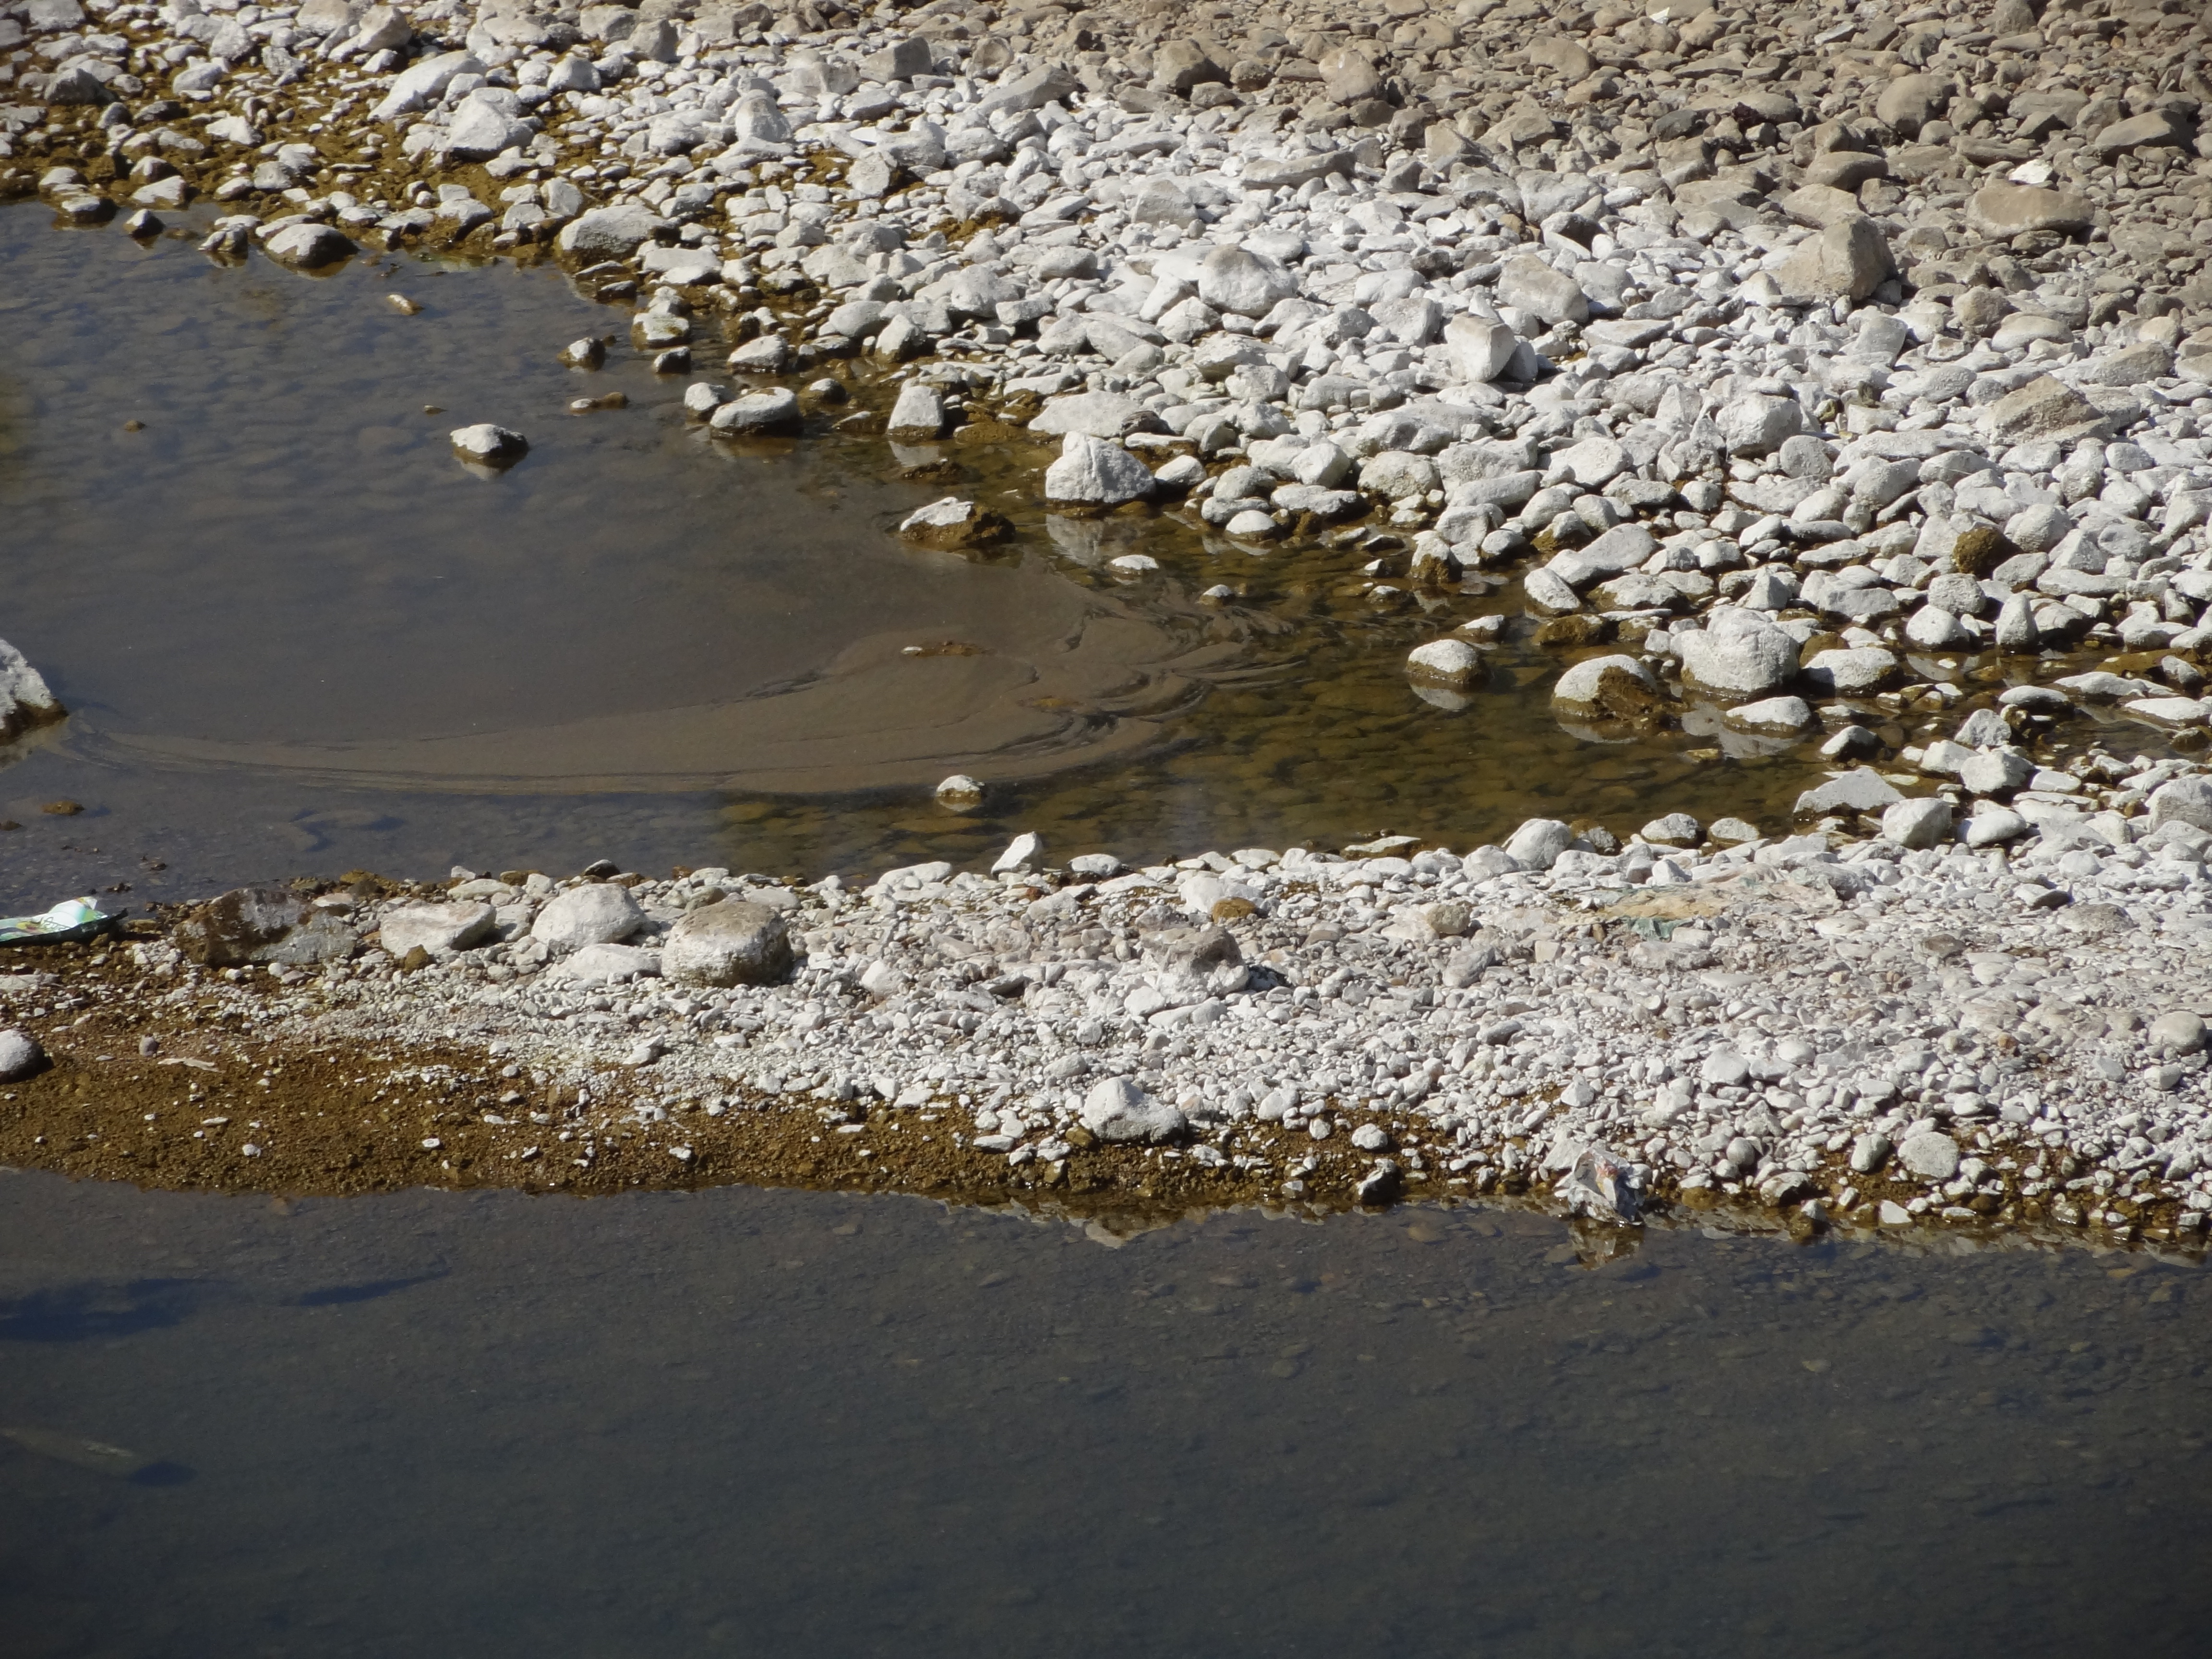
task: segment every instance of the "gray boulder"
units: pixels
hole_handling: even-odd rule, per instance
[[[1523,870],[1548,870],[1572,842],[1573,834],[1570,827],[1561,821],[1536,818],[1523,822],[1504,844],[1504,850]]]
[[[1549,323],[1586,322],[1591,314],[1589,298],[1573,280],[1533,255],[1522,254],[1505,263],[1496,284],[1498,303],[1528,312]]]
[[[2203,830],[2212,831],[2212,776],[2193,775],[2175,779],[2160,787],[2148,799],[2149,821],[2154,830],[2169,823],[2178,822]]]
[[[672,928],[662,946],[662,967],[665,976],[680,982],[714,986],[770,983],[789,972],[793,959],[787,923],[781,910],[753,902],[726,901],[689,911]]]
[[[802,413],[795,393],[786,387],[775,387],[734,399],[718,407],[708,422],[713,432],[731,436],[758,436],[796,431],[802,422]]]
[[[0,639],[0,742],[9,741],[33,726],[62,718],[65,712],[36,669],[10,644]]]
[[[172,937],[188,958],[212,968],[271,963],[300,965],[346,958],[356,949],[356,937],[337,913],[318,908],[288,885],[266,884],[234,890],[210,902],[178,926]]]
[[[1866,812],[1881,811],[1905,798],[1878,772],[1868,768],[1859,768],[1843,774],[1800,794],[1793,811],[1800,816],[1816,816],[1839,811]]]
[[[17,1029],[0,1030],[0,1082],[13,1083],[33,1076],[45,1066],[48,1057],[36,1036]]]
[[[270,258],[296,269],[317,270],[338,263],[356,251],[356,245],[333,227],[319,223],[301,222],[283,227],[270,234],[262,244],[264,252]]]
[[[1900,1163],[1912,1174],[1929,1182],[1948,1181],[1955,1176],[1961,1162],[1960,1150],[1956,1141],[1948,1135],[1935,1130],[1908,1136],[1897,1151]]]
[[[1158,420],[1146,404],[1122,392],[1094,392],[1072,394],[1050,399],[1030,422],[1028,429],[1048,435],[1063,435],[1079,432],[1103,439],[1118,438],[1158,427]]]
[[[1216,247],[1202,262],[1197,277],[1198,297],[1218,310],[1256,318],[1264,317],[1275,304],[1297,294],[1297,279],[1279,263],[1234,245]]]
[[[1885,810],[1881,821],[1883,837],[1911,850],[1933,847],[1950,836],[1954,817],[1949,803],[1938,798],[1917,798],[1897,802]]]

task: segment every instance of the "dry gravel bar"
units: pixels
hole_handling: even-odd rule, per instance
[[[118,941],[52,947],[0,981],[23,1074],[0,1092],[0,1158],[158,1185],[345,1191],[430,1182],[588,1192],[746,1180],[1115,1207],[1244,1202],[1328,1206],[1490,1194],[1534,1195],[1599,1218],[1716,1208],[1793,1226],[1941,1227],[2199,1249],[2212,1194],[2203,1012],[2212,1011],[2212,834],[2174,818],[2138,841],[1976,849],[1803,836],[1722,845],[1677,816],[1626,843],[1543,819],[1472,854],[1388,842],[1340,854],[1246,849],[1135,870],[1095,854],[1053,870],[1025,836],[987,875],[933,864],[889,872],[859,890],[832,877],[805,887],[708,868],[654,882],[601,868],[561,883],[526,872],[406,889],[372,878],[242,890]]]

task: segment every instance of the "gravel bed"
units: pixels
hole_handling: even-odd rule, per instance
[[[1440,625],[1407,665],[1419,695],[1455,708],[1484,683],[1490,646],[1532,629],[1569,659],[1553,690],[1561,719],[1601,739],[1675,724],[1740,754],[1817,742],[1837,769],[1779,839],[1744,823],[1527,827],[1508,848],[1218,854],[1147,872],[1048,871],[1040,848],[994,876],[925,869],[855,890],[695,873],[670,883],[466,882],[397,923],[377,883],[329,893],[228,964],[215,926],[83,958],[83,986],[12,988],[56,1056],[55,1001],[159,1024],[162,1007],[341,1043],[460,1047],[418,1093],[478,1100],[469,1133],[586,1188],[615,1154],[684,1167],[797,1121],[814,1178],[845,1180],[912,1115],[951,1182],[1117,1185],[1320,1201],[1549,1186],[1585,1209],[1729,1202],[1817,1218],[2053,1228],[2164,1243],[2202,1233],[2202,907],[2212,787],[2187,757],[2212,741],[2202,663],[2212,600],[2212,140],[2200,136],[2208,23],[2197,9],[2134,4],[1629,8],[1397,0],[1347,24],[1338,8],[690,6],[147,6],[27,0],[0,9],[0,188],[147,235],[201,196],[226,204],[205,250],[319,270],[369,246],[561,258],[586,292],[633,309],[628,346],[688,385],[691,415],[732,442],[848,422],[902,443],[1033,434],[1060,447],[1033,489],[1062,514],[1171,510],[1223,548],[1321,538]],[[524,423],[490,386],[453,436],[462,462],[494,470],[528,455]],[[1005,534],[988,505],[953,498],[915,515],[908,533],[938,546]],[[686,968],[677,918],[724,906],[757,920]],[[33,671],[9,652],[15,724],[59,715]],[[584,410],[608,337],[568,343]]]
[[[127,945],[82,946],[61,970],[0,978],[24,1064],[0,1131],[9,1159],[174,1183],[338,1188],[445,1181],[591,1189],[743,1179],[1186,1202],[1357,1203],[1534,1192],[1608,1221],[1653,1208],[1726,1206],[1801,1225],[1994,1228],[2179,1248],[2200,1245],[2212,1194],[2203,1011],[2212,1008],[2212,890],[2202,862],[2212,835],[2163,813],[2154,793],[2141,841],[2027,852],[1796,837],[1723,844],[1677,816],[1627,842],[1543,819],[1472,854],[1385,843],[1337,854],[1246,849],[1135,870],[1097,854],[1054,870],[1025,837],[988,874],[930,865],[801,887],[712,868],[654,882],[602,869],[566,880],[456,875],[441,888],[241,889]],[[88,1110],[86,1073],[172,1097],[95,1145],[65,1122]],[[362,1123],[310,1125],[358,1098]]]

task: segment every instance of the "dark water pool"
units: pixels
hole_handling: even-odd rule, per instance
[[[1083,525],[1042,514],[1028,455],[945,445],[951,481],[911,481],[878,440],[832,434],[830,407],[802,442],[741,450],[708,442],[682,415],[683,377],[657,377],[625,344],[626,313],[585,301],[555,270],[364,259],[315,279],[261,261],[225,268],[196,252],[197,220],[143,248],[115,229],[58,232],[40,205],[0,210],[0,631],[44,671],[76,714],[60,731],[1,756],[0,887],[8,908],[125,882],[139,901],[277,873],[575,866],[600,855],[651,870],[676,861],[819,872],[994,851],[1012,830],[1041,828],[1061,854],[1104,848],[1151,858],[1212,848],[1417,832],[1471,846],[1533,813],[1610,817],[1626,830],[1671,807],[1776,817],[1813,771],[1802,757],[1719,765],[1690,755],[1706,738],[1595,748],[1561,731],[1547,708],[1553,659],[1531,647],[1502,653],[1491,687],[1453,709],[1417,697],[1401,672],[1410,646],[1510,597],[1455,597],[1431,614],[1360,598],[1356,555],[1237,551],[1170,519]],[[993,501],[1017,520],[1017,541],[988,560],[914,551],[891,532],[903,513],[951,489]],[[449,429],[487,419],[525,432],[529,459],[499,478],[473,477],[448,453]],[[993,787],[986,811],[962,819],[934,806],[931,787],[958,770]],[[561,367],[558,349],[585,332],[617,337],[608,367],[589,375]],[[1124,581],[1107,563],[1128,550],[1152,554],[1158,574]],[[576,416],[568,400],[617,390],[629,408]]]
[[[2088,1253],[1945,1255],[1655,1232],[1632,1253],[1590,1267],[1560,1222],[1509,1211],[1407,1211],[1310,1224],[1228,1213],[1120,1239],[1101,1228],[883,1200],[738,1189],[585,1202],[447,1193],[301,1204],[170,1194],[0,1175],[0,1627],[10,1656],[808,1653],[813,1654],[2176,1655],[2202,1653],[2208,1607],[2205,1291],[2200,1271]]]

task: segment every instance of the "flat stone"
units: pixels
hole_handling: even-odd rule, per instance
[[[1899,791],[1877,772],[1860,767],[1799,794],[1793,811],[1799,817],[1819,816],[1838,811],[1879,811],[1905,799]]]
[[[1083,433],[1099,439],[1117,439],[1142,431],[1158,431],[1161,424],[1148,406],[1125,393],[1102,391],[1073,394],[1050,398],[1029,424],[1029,429],[1043,434],[1064,436],[1071,433]]]
[[[652,240],[668,222],[640,205],[592,208],[586,210],[562,228],[556,240],[556,248],[589,262],[629,258],[643,242]]]
[[[1763,735],[1795,735],[1814,724],[1814,714],[1804,701],[1792,695],[1763,699],[1728,709],[1723,722],[1731,729]]]
[[[2006,240],[2028,232],[2051,231],[2066,234],[2086,233],[2094,225],[2094,207],[2087,198],[2075,194],[2031,185],[1996,183],[1984,185],[1969,199],[1966,212],[1966,228],[1976,235],[1992,240]]]
[[[992,544],[1007,538],[1013,532],[1009,520],[971,501],[949,496],[915,510],[899,524],[899,535],[921,545],[948,549],[960,549]]]
[[[465,902],[398,904],[386,911],[380,921],[380,940],[385,951],[397,958],[404,958],[411,951],[419,947],[433,957],[442,957],[467,948],[489,936],[496,923],[495,909],[487,902]]]

